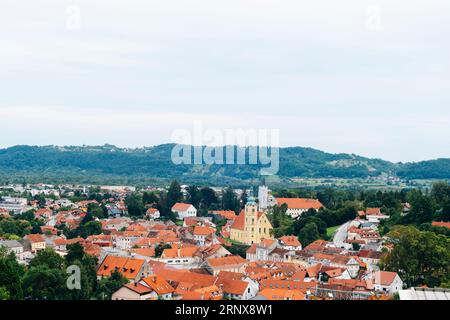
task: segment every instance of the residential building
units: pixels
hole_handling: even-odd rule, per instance
[[[373,278],[374,286],[375,290],[381,292],[386,293],[391,295],[397,293],[403,289],[403,282],[399,276],[396,272],[378,271],[373,274]]]
[[[13,240],[4,240],[0,239],[0,247],[6,247],[6,248],[8,252],[12,252],[16,255],[17,259],[22,260],[22,256],[24,251],[24,247],[23,246],[19,241]]]
[[[295,219],[299,217],[304,213],[311,209],[318,211],[324,207],[322,203],[318,199],[295,198],[276,198],[276,202],[278,206],[285,204],[287,205],[287,209],[286,214],[290,215],[291,217]]]
[[[152,272],[151,268],[145,260],[141,259],[137,259],[126,257],[107,255],[103,260],[99,267],[97,271],[97,276],[99,279],[105,277],[109,277],[112,273],[116,271],[122,274],[126,278],[131,281],[138,281],[144,278],[149,276]]]
[[[187,217],[193,217],[197,216],[197,210],[192,204],[182,203],[176,203],[172,208],[172,212],[173,212],[178,215],[178,219],[182,220]]]
[[[44,238],[41,234],[29,234],[24,237],[25,247],[29,249],[32,253],[35,253],[46,248],[46,242]]]
[[[221,271],[238,272],[244,272],[244,267],[247,262],[248,261],[239,256],[224,256],[226,257],[213,258],[209,258],[204,262],[206,263],[205,267],[212,275],[217,276]]]

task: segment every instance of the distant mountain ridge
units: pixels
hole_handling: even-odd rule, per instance
[[[174,144],[163,144],[152,147],[138,148],[120,148],[112,145],[94,146],[16,146],[0,150],[0,175],[3,179],[24,180],[37,180],[48,179],[60,182],[72,181],[90,183],[103,179],[113,182],[121,183],[128,182],[133,183],[155,181],[162,179],[179,179],[187,182],[228,183],[247,181],[259,178],[259,169],[264,166],[259,163],[255,165],[198,165],[174,164],[171,159],[171,154]],[[302,177],[307,178],[365,178],[384,174],[395,175],[407,179],[450,179],[450,159],[441,159],[411,163],[394,163],[378,159],[372,159],[352,154],[333,154],[310,148],[296,147],[280,148],[280,168],[277,176],[286,179]]]

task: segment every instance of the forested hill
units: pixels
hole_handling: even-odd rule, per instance
[[[50,180],[58,182],[73,182],[94,183],[107,180],[112,183],[131,183],[148,182],[152,180],[169,179],[177,178],[187,182],[231,183],[259,179],[259,168],[268,166],[259,164],[255,165],[177,165],[172,162],[171,155],[174,144],[164,144],[159,146],[136,149],[123,149],[111,145],[97,146],[68,147],[48,146],[41,147],[33,146],[17,146],[0,150],[0,176],[4,179],[29,181],[33,180],[37,181]],[[277,175],[282,178],[307,177],[316,178],[362,178],[379,175],[385,173],[411,179],[419,178],[424,179],[432,178],[443,179],[450,179],[450,159],[441,159],[416,163],[396,164],[378,159],[371,159],[349,154],[332,154],[309,148],[296,147],[280,148],[280,169]]]

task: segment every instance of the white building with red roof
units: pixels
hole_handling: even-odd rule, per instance
[[[376,291],[386,293],[392,295],[398,292],[403,289],[403,282],[399,276],[396,272],[378,271],[373,274],[373,278],[374,288]]]
[[[287,205],[287,209],[286,214],[290,215],[293,219],[300,217],[304,213],[311,209],[318,211],[322,208],[324,208],[323,204],[319,200],[315,199],[297,198],[276,198],[276,202],[278,206],[285,204]]]
[[[178,215],[178,219],[182,220],[187,217],[193,217],[197,216],[197,210],[192,204],[182,203],[176,203],[172,208],[172,212],[173,212]]]

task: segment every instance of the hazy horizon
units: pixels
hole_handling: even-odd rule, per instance
[[[450,33],[450,2],[446,0],[398,0],[344,0],[333,3],[323,0],[314,1],[232,0],[222,3],[203,0],[143,1],[70,0],[14,1],[6,0],[0,12],[0,88],[0,116],[3,132],[0,138],[0,148],[17,145],[101,145],[107,143],[122,147],[139,147],[170,143],[173,132],[180,129],[190,130],[195,121],[202,121],[207,128],[221,131],[242,128],[280,130],[280,146],[309,147],[331,153],[349,153],[396,162],[408,162],[450,157],[450,44],[446,39]]]

